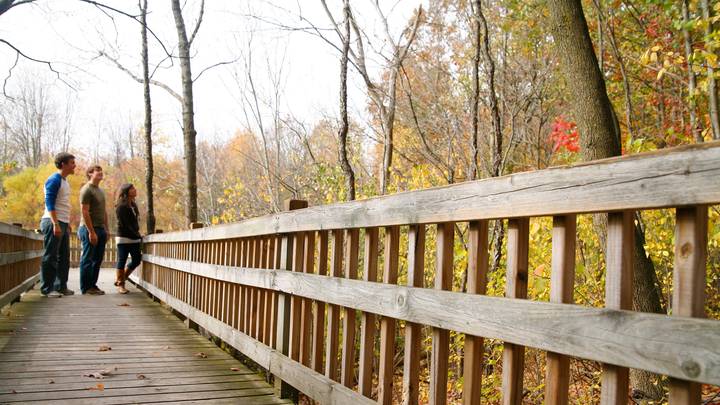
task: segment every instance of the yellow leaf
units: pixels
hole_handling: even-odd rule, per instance
[[[660,51],[661,47],[658,45],[654,46],[650,49],[654,52],[656,52]]]
[[[656,52],[652,52],[650,55],[650,61],[653,62],[657,62],[658,58],[658,56]]]
[[[657,75],[656,80],[661,80],[663,76],[667,69],[663,68],[659,70]]]

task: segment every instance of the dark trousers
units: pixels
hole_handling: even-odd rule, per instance
[[[82,293],[86,293],[90,289],[97,286],[100,268],[103,260],[107,239],[107,235],[104,228],[96,227],[95,232],[97,235],[97,244],[93,246],[90,242],[89,231],[83,224],[78,228],[78,235],[81,241],[82,247],[82,252],[80,262],[80,288]]]
[[[47,294],[53,291],[60,291],[66,289],[67,285],[69,269],[69,241],[68,224],[63,222],[59,222],[62,233],[58,236],[54,236],[52,220],[48,218],[43,218],[40,223],[40,227],[44,237],[44,252],[41,264],[41,294]]]
[[[122,243],[117,245],[117,249],[118,259],[116,269],[124,270],[126,267],[131,271],[138,267],[141,262],[142,257],[141,248],[141,243]],[[131,262],[125,266],[129,255],[131,258]]]

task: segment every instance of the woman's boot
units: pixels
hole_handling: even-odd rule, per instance
[[[125,270],[123,269],[116,269],[116,279],[115,286],[117,287],[118,293],[122,294],[126,294],[129,292],[128,291],[125,287]]]

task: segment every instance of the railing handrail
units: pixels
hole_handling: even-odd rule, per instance
[[[17,226],[1,222],[0,223],[0,234],[7,235],[18,236],[30,239],[37,240],[43,240],[43,235],[34,232],[29,230],[26,230]]]
[[[706,143],[545,169],[415,191],[411,191],[357,201],[332,204],[266,215],[238,222],[196,229],[148,235],[145,242],[172,242],[213,240],[295,232],[415,224],[506,218],[532,217],[601,212],[630,209],[655,209],[691,205],[720,203],[720,188],[717,180],[720,176],[720,141]]]

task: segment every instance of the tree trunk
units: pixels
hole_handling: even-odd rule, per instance
[[[473,60],[472,73],[472,105],[471,112],[472,116],[471,121],[472,125],[471,132],[471,145],[472,157],[471,166],[469,172],[469,178],[472,180],[479,178],[479,156],[478,134],[480,93],[479,80],[479,72],[481,49],[481,26],[479,13],[481,12],[481,5],[480,0],[475,0],[471,4],[473,7],[473,19],[472,23],[475,35],[474,40],[475,51]]]
[[[580,0],[550,0],[549,4],[552,32],[562,69],[575,119],[581,136],[580,140],[583,158],[587,161],[621,155],[620,139],[615,117],[591,41]],[[635,310],[645,312],[660,312],[661,309],[654,266],[646,256],[643,244],[642,230],[636,227],[635,263],[633,294],[633,303]],[[662,385],[658,383],[658,377],[650,373],[633,370],[631,379],[634,395],[660,399],[663,395]],[[596,215],[594,219],[594,225],[603,248],[606,238],[607,215]]]
[[[189,50],[190,46],[188,40],[185,25],[181,11],[179,0],[171,0],[172,9],[178,36],[178,52],[181,70],[182,92],[182,104],[184,147],[185,157],[187,200],[186,215],[188,224],[197,222],[197,184],[196,161],[196,132],[194,126],[193,85],[191,71]]]
[[[712,131],[714,140],[720,139],[720,119],[718,107],[718,93],[717,84],[714,75],[714,68],[709,64],[707,64],[708,88],[709,112]],[[701,0],[700,3],[702,10],[703,18],[706,22],[705,27],[705,36],[706,40],[708,42],[713,32],[714,25],[711,21],[711,11],[708,0]]]
[[[683,24],[682,28],[685,56],[687,62],[688,82],[688,107],[691,132],[696,142],[700,143],[704,141],[702,134],[702,129],[699,124],[697,118],[696,95],[696,75],[693,69],[693,59],[692,38],[688,29],[688,25],[690,21],[689,4],[689,0],[683,0],[682,9],[682,14]]]
[[[141,11],[141,32],[142,48],[141,55],[142,59],[143,77],[144,113],[145,113],[144,128],[145,154],[146,171],[145,177],[147,209],[146,218],[147,233],[151,234],[155,232],[154,195],[153,183],[154,169],[152,150],[152,112],[150,92],[149,64],[147,34],[147,23],[146,19],[147,13],[147,0],[142,0]]]
[[[394,147],[394,122],[396,99],[396,92],[398,71],[401,63],[396,55],[393,60],[398,62],[394,64],[390,73],[388,88],[388,105],[385,109],[384,105],[381,108],[384,112],[381,117],[385,141],[383,151],[383,160],[381,180],[381,195],[387,194],[387,187],[390,175],[390,168],[392,164],[393,151]]]
[[[350,42],[350,11],[349,0],[344,0],[344,15],[345,21],[344,25],[345,29],[345,35],[343,39],[343,48],[341,58],[340,85],[341,83],[340,101],[341,126],[339,130],[339,150],[341,166],[345,176],[346,184],[346,200],[350,201],[355,199],[355,175],[348,159],[347,144],[347,139],[349,128],[347,105],[347,75],[348,57]]]

